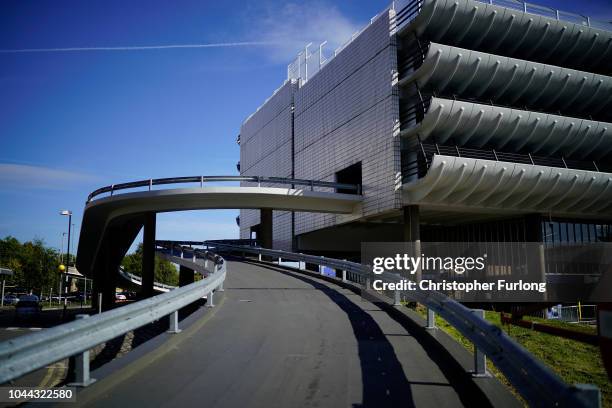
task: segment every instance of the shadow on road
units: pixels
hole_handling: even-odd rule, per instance
[[[344,295],[310,278],[278,268],[257,263],[252,264],[284,274],[300,280],[319,290],[327,296],[347,315],[358,343],[358,350],[361,367],[363,386],[363,404],[355,407],[414,407],[410,384],[397,357],[393,348],[383,332],[372,317]]]
[[[414,406],[410,385],[431,385],[452,387],[465,406],[492,407],[492,403],[478,386],[474,382],[472,377],[452,355],[441,345],[432,339],[428,333],[415,322],[411,322],[392,313],[387,314],[405,329],[421,346],[430,358],[440,369],[449,383],[437,383],[410,381],[406,376],[392,346],[381,329],[371,316],[344,295],[311,278],[296,272],[292,272],[278,267],[262,264],[258,262],[241,260],[242,262],[249,263],[293,277],[311,285],[325,294],[347,314],[357,340],[363,381],[363,407],[381,407]],[[370,302],[384,311],[388,306],[377,302]]]

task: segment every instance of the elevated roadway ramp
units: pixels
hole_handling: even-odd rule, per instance
[[[124,193],[112,195],[117,186],[106,187],[93,193],[85,207],[81,228],[77,260],[77,267],[84,274],[95,279],[105,293],[113,292],[116,271],[122,259],[139,232],[143,228],[148,215],[163,212],[214,209],[267,209],[344,214],[352,214],[357,212],[362,199],[361,195],[328,192],[335,184],[314,181],[310,190],[297,188],[228,186],[168,189]],[[91,200],[99,191],[110,192],[110,196]],[[143,182],[125,183],[126,188],[141,186]],[[313,191],[313,187],[322,184],[328,191]],[[157,182],[162,185],[164,180],[152,180],[149,188]],[[293,184],[293,180],[280,180],[286,184]]]
[[[365,301],[357,294],[325,281],[276,267],[229,261],[225,291],[205,323],[185,329],[171,346],[163,346],[80,392],[77,398],[82,405],[97,407],[120,406],[139,406],[146,402],[147,406],[268,407],[390,407],[518,406],[516,401],[497,380],[490,378],[474,379],[462,368],[444,358],[444,353],[424,342],[421,335],[393,319],[376,305]]]

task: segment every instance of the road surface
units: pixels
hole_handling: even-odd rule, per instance
[[[428,407],[483,406],[488,402],[476,387],[466,386],[466,375],[459,381],[456,374],[431,356],[431,348],[421,344],[409,331],[374,304],[362,300],[359,295],[325,281],[275,267],[230,261],[228,265],[228,278],[222,298],[205,318],[206,322],[172,337],[172,341],[139,360],[136,368],[129,365],[96,383],[78,395],[77,402],[93,407],[128,406],[168,407],[190,406],[229,407],[259,406],[264,407],[347,407],[424,406]],[[504,400],[502,405],[513,405],[513,401]]]

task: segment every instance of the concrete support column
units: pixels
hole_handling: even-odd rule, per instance
[[[179,286],[184,286],[192,283],[195,281],[194,272],[193,270],[181,265],[179,267]]]
[[[112,227],[107,230],[107,234],[104,238],[101,245],[101,253],[104,254],[99,263],[94,266],[94,278],[92,288],[94,302],[97,306],[98,298],[101,295],[101,309],[104,311],[111,309],[114,305],[115,299],[115,293],[117,277],[117,271],[118,265],[115,261],[116,255],[112,244],[117,238],[117,231]]]
[[[525,241],[532,244],[529,244],[527,252],[527,268],[530,280],[542,282],[546,282],[546,265],[544,239],[542,227],[543,217],[539,214],[531,214],[525,216]],[[547,293],[538,294],[540,300],[545,301],[547,297]]]
[[[420,242],[420,224],[419,205],[410,205],[403,208],[403,234],[405,242]]]
[[[406,244],[406,252],[416,257],[421,255],[420,219],[419,205],[410,205],[403,208],[403,233],[404,241]],[[421,281],[421,268],[419,268],[413,276],[417,281]]]
[[[154,281],[155,255],[155,241],[156,219],[156,213],[147,213],[145,216],[143,238],[142,278],[142,296],[146,298],[154,295],[153,285]]]
[[[271,249],[273,245],[273,224],[272,209],[260,209],[260,231],[259,229],[260,236],[260,244],[263,248],[267,248]]]

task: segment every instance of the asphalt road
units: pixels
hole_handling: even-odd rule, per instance
[[[438,360],[430,357],[431,348],[425,347],[401,325],[372,303],[364,301],[356,294],[332,284],[296,273],[244,263],[229,262],[225,293],[222,301],[196,330],[176,335],[175,341],[163,346],[163,355],[140,362],[137,368],[128,366],[94,384],[78,395],[77,401],[86,406],[103,407],[143,406],[152,407],[174,407],[195,406],[218,407],[376,407],[420,406],[430,407],[481,406],[474,400],[473,389],[455,383]]]

